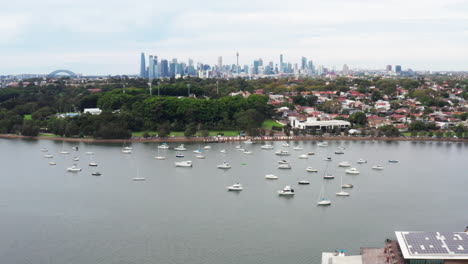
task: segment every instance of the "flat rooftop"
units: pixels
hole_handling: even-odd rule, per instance
[[[406,259],[428,259],[451,260],[468,260],[468,233],[464,232],[422,232],[400,231],[395,232],[403,257]]]
[[[323,252],[322,255],[322,264],[363,264],[361,255],[347,256],[338,256],[336,252]]]

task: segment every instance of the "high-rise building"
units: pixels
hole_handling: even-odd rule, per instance
[[[393,71],[392,70],[392,65],[387,65],[386,67],[386,71],[389,72]]]
[[[146,73],[146,66],[145,59],[145,55],[142,51],[141,55],[140,70],[140,77],[143,78],[147,78]]]
[[[315,74],[315,68],[312,60],[311,59],[308,63],[308,67],[310,75],[311,74]]]
[[[395,65],[395,71],[397,74],[401,73],[402,69],[401,70],[401,65]]]
[[[279,70],[280,72],[284,72],[284,65],[283,58],[283,54],[280,54],[280,59]]]
[[[169,75],[169,68],[168,61],[164,59],[162,61],[161,59],[160,75],[162,77],[168,77]]]
[[[219,56],[218,59],[218,71],[221,72],[222,72],[223,65],[222,62],[222,56]]]
[[[347,64],[344,64],[342,70],[342,74],[344,75],[348,75],[349,73],[349,68]]]
[[[150,55],[149,58],[148,74],[148,78],[151,80],[155,78],[154,71],[154,64],[153,55]]]
[[[301,60],[301,70],[305,70],[307,67],[307,61],[306,57],[302,57]]]

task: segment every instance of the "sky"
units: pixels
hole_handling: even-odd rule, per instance
[[[196,62],[216,64],[218,56],[222,56],[224,64],[234,64],[238,50],[240,65],[251,64],[254,59],[261,58],[266,62],[279,63],[279,54],[283,54],[286,62],[299,63],[302,55],[316,64],[340,69],[344,63],[352,68],[383,69],[387,64],[402,65],[403,69],[424,70],[453,70],[468,71],[468,0],[282,0],[233,0],[229,1],[211,0],[179,0],[175,1],[147,0],[16,0],[7,0],[0,7],[0,75],[26,73],[48,73],[58,69],[65,69],[84,74],[135,74],[139,73],[140,53],[153,54],[159,57],[187,62],[190,57]]]

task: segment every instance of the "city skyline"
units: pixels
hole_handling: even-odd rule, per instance
[[[235,2],[223,3],[206,0],[202,2],[181,1],[177,10],[159,1],[140,0],[130,3],[121,0],[96,2],[88,0],[73,3],[73,10],[66,1],[48,0],[39,2],[30,0],[19,2],[7,2],[0,11],[0,55],[1,61],[0,74],[37,73],[47,73],[57,69],[68,69],[85,74],[139,74],[138,68],[133,66],[140,61],[134,54],[142,50],[166,58],[191,58],[195,61],[215,65],[219,56],[223,57],[223,64],[236,64],[236,52],[240,52],[239,65],[249,64],[255,59],[262,58],[266,61],[275,60],[279,54],[285,54],[285,59],[300,63],[302,56],[310,57],[324,65],[340,67],[345,63],[352,68],[380,69],[386,65],[400,64],[415,70],[454,71],[468,71],[468,32],[465,26],[468,22],[468,2],[456,0],[440,1],[397,1],[377,3],[363,0],[304,1],[294,0],[285,4],[281,1],[255,2],[240,0]],[[112,13],[107,11],[112,2]]]

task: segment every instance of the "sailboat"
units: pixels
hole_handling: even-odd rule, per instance
[[[166,158],[164,156],[160,155],[160,149],[158,146],[157,151],[157,156],[155,156],[155,159],[159,160],[163,160]]]
[[[131,179],[134,181],[143,181],[147,179],[145,178],[140,176],[139,168],[137,164],[136,163],[135,161],[137,172],[137,176]]]
[[[322,186],[319,197],[319,202],[318,200],[317,205],[322,206],[327,206],[331,205],[331,201],[329,199],[325,198],[325,192],[324,185],[322,185]]]
[[[341,181],[340,185],[341,191],[336,193],[336,196],[348,196],[351,195],[347,192],[343,190],[343,180],[342,182],[343,177],[341,175]]]
[[[60,154],[69,154],[69,152],[64,149],[64,141],[62,141],[62,151],[61,149]]]
[[[134,148],[127,146],[125,146],[125,141],[123,145],[122,152],[124,154],[130,154],[132,153],[132,149]]]

